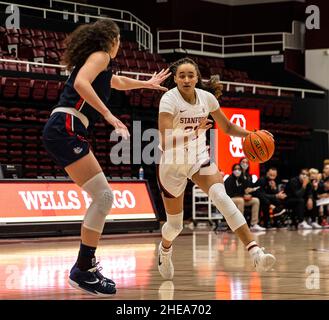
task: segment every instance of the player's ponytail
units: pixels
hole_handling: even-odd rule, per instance
[[[210,80],[207,82],[202,84],[203,86],[202,90],[203,89],[210,92],[218,99],[221,97],[223,89],[223,85],[221,84],[219,79],[219,75],[211,75]]]

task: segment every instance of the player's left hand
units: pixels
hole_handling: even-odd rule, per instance
[[[160,85],[161,83],[171,75],[171,72],[169,72],[169,68],[167,69],[162,69],[159,73],[155,72],[151,78],[149,80],[145,81],[145,88],[157,90],[168,91],[168,89],[167,88]]]

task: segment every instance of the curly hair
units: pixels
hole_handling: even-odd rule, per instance
[[[171,76],[166,79],[163,85],[169,89],[176,87],[176,83],[174,81],[174,77],[176,74],[178,67],[183,64],[192,64],[195,68],[197,73],[198,79],[198,81],[195,87],[211,92],[218,100],[222,94],[223,86],[219,81],[219,77],[216,75],[212,75],[207,83],[202,82],[202,77],[198,66],[196,62],[190,58],[186,57],[173,62],[169,67],[169,69],[171,73]]]
[[[119,36],[120,30],[117,24],[109,18],[105,20],[99,20],[94,23],[82,25],[73,31],[65,41],[67,47],[62,58],[62,63],[66,65],[67,69],[71,71],[74,66],[81,66],[92,53],[98,51],[102,51],[109,52],[114,40]]]

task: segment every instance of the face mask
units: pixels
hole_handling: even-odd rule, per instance
[[[247,170],[249,166],[248,164],[244,163],[241,164],[242,169]]]
[[[240,177],[241,175],[241,170],[234,170],[233,173],[236,177]]]

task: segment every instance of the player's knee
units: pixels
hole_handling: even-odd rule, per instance
[[[183,229],[183,225],[173,225],[167,222],[163,225],[162,230],[162,236],[168,241],[172,241],[180,234]]]
[[[101,172],[85,183],[82,188],[87,192],[92,199],[91,203],[84,218],[84,226],[89,229],[101,233],[105,223],[106,216],[109,212],[112,206],[113,200],[114,198],[113,193],[109,186],[106,178],[103,172]]]
[[[222,213],[233,232],[246,223],[246,221],[243,215],[236,206],[232,200],[227,194],[224,185],[220,183],[216,183],[211,186],[209,190],[209,196],[216,206],[218,210]]]
[[[175,215],[171,215],[167,214],[167,222],[163,225],[162,230],[162,237],[168,241],[172,241],[180,234],[183,229],[183,211],[179,214]]]
[[[107,189],[105,189],[100,192],[99,191],[99,196],[94,200],[93,201],[98,207],[100,214],[107,215],[112,207],[114,197],[113,194],[112,190],[109,188]]]

